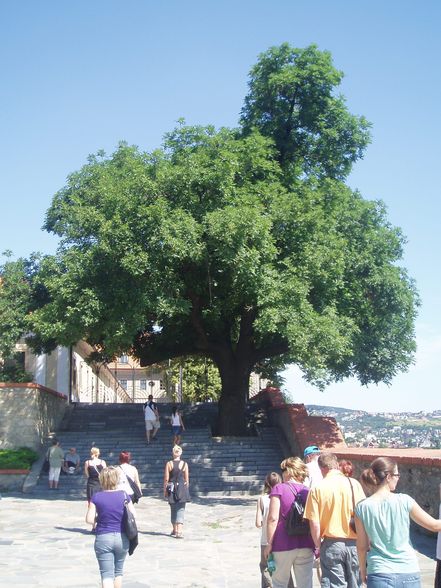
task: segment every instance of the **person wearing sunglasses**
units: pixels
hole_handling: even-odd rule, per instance
[[[413,498],[406,494],[394,493],[400,477],[397,464],[388,457],[379,457],[372,462],[369,468],[363,471],[361,478],[362,484],[373,492],[368,498],[358,503],[355,510],[355,520],[357,535],[357,548],[362,581],[370,588],[421,588],[421,580],[417,557],[409,538],[410,520],[431,531],[436,532],[441,530],[441,521],[433,518],[420,507]]]

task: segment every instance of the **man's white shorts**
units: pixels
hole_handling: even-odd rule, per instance
[[[160,424],[159,419],[154,420],[146,419],[145,421],[145,425],[146,431],[150,431],[154,429],[158,429],[160,428]]]

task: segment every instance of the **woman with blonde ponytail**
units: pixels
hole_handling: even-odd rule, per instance
[[[406,494],[394,493],[400,477],[397,464],[389,458],[380,457],[374,460],[369,468],[362,473],[360,480],[363,486],[373,490],[372,495],[357,504],[356,509],[357,548],[362,581],[366,583],[368,588],[421,588],[420,573],[416,554],[410,543],[409,535],[410,519],[428,530],[436,532],[441,530],[441,520],[434,519],[421,508],[412,497]]]

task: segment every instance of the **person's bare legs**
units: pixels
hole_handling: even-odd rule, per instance
[[[110,579],[112,578],[102,580],[102,588],[122,588],[122,576],[118,576],[113,579]]]

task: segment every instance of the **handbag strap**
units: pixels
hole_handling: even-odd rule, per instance
[[[293,503],[298,495],[298,491],[297,493],[294,488],[287,482],[283,483],[288,486],[294,497],[293,501],[290,506],[289,508],[291,509]],[[281,510],[280,509],[280,513],[283,519],[286,520],[287,515],[284,516]],[[288,512],[289,514],[289,511]]]
[[[290,482],[286,482],[286,484],[289,488],[293,494],[294,496],[294,500],[297,497],[298,493],[289,483]]]
[[[121,465],[117,466],[119,467],[127,481],[128,481],[128,477],[124,469],[123,469]]]
[[[351,488],[352,498],[353,514],[355,514],[355,502],[353,486],[351,480],[349,476],[348,479]]]

